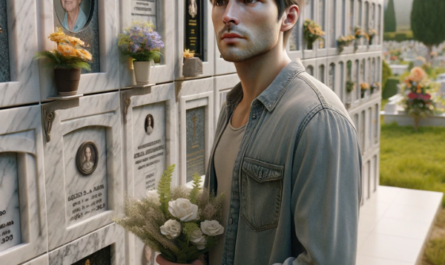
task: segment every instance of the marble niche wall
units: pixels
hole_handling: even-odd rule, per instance
[[[0,53],[0,92],[0,264],[50,265],[55,264],[93,264],[100,260],[104,264],[155,265],[155,254],[137,238],[114,223],[111,218],[121,215],[125,196],[140,198],[148,191],[155,189],[162,173],[168,165],[176,164],[172,185],[190,185],[192,174],[204,175],[211,149],[217,120],[228,93],[239,81],[234,64],[224,61],[219,53],[210,15],[212,7],[208,1],[196,1],[196,6],[190,6],[191,1],[153,0],[83,0],[81,7],[89,19],[81,29],[66,28],[61,0],[41,0],[29,2],[24,0],[0,0],[0,45],[7,48]],[[362,147],[364,164],[363,201],[371,197],[378,185],[379,121],[380,91],[362,97],[357,89],[348,94],[345,86],[347,79],[356,82],[380,82],[381,44],[379,40],[368,47],[361,42],[356,52],[352,47],[346,47],[342,54],[338,54],[335,39],[349,32],[358,19],[356,1],[318,0],[303,8],[302,16],[292,33],[287,51],[292,60],[301,59],[307,71],[331,87],[343,101],[356,125]],[[53,81],[53,73],[43,68],[42,62],[33,60],[34,53],[40,50],[56,48],[46,37],[57,27],[62,27],[65,33],[85,40],[89,50],[94,56],[93,71],[82,73],[77,95],[69,98],[58,97]],[[136,20],[152,21],[165,43],[160,61],[151,66],[151,84],[136,87],[132,62],[120,54],[117,42],[118,34]],[[322,24],[327,35],[325,43],[316,43],[311,50],[302,40],[303,18],[312,18]],[[203,73],[195,77],[184,77],[182,72],[184,48],[194,50],[203,62]],[[381,8],[368,8],[364,5],[361,11],[363,23],[367,21],[364,13],[369,12],[370,25],[381,25]],[[382,6],[382,0],[369,1],[369,6]]]

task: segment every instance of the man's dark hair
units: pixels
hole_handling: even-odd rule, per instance
[[[304,0],[275,0],[276,3],[278,8],[278,19],[280,19],[283,13],[286,8],[292,5],[297,5],[300,9],[304,3]],[[310,1],[312,0],[308,0]]]

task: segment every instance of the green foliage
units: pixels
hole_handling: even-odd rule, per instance
[[[389,0],[387,7],[384,13],[384,32],[395,32],[397,28],[396,22],[395,9],[394,4],[394,0]]]
[[[382,97],[383,99],[387,99],[393,96],[398,93],[398,89],[397,85],[399,84],[399,78],[397,77],[391,77],[387,80],[386,84],[383,89],[382,93]]]
[[[55,50],[56,51],[45,51],[37,52],[34,58],[37,59],[43,59],[44,61],[43,67],[50,69],[58,68],[73,69],[75,68],[84,69],[91,72],[91,67],[89,63],[84,60],[76,56],[65,56]]]
[[[441,0],[414,0],[412,5],[411,18],[411,28],[413,32],[414,38],[429,47],[436,45],[438,45],[444,41],[445,41],[445,16],[442,11],[445,10],[445,1]]]
[[[122,54],[126,56],[128,56],[132,58],[136,61],[148,61],[152,60],[159,63],[161,54],[160,51],[153,50],[155,51],[139,51],[135,53],[134,53],[127,51],[122,51]]]
[[[355,82],[351,81],[347,80],[349,81],[346,81],[346,89],[347,93],[351,93],[355,88]]]
[[[162,210],[165,215],[169,215],[168,207],[168,203],[171,199],[171,187],[172,175],[175,167],[174,163],[173,165],[168,166],[166,170],[164,172],[159,181],[157,190],[158,192]]]
[[[183,228],[183,232],[186,236],[188,241],[187,242],[189,241],[192,234],[195,230],[200,229],[198,225],[196,223],[192,222],[189,222],[185,223]]]
[[[433,264],[436,265],[440,265],[445,264],[445,239],[439,238],[435,239],[434,239],[429,242],[425,251],[425,255],[428,261]]]
[[[442,165],[445,160],[445,145],[439,143],[445,142],[445,127],[421,127],[415,132],[412,126],[401,126],[394,123],[390,124],[382,124],[381,129],[381,141],[380,145],[381,149],[380,158],[380,185],[400,187],[405,188],[445,192],[445,167]],[[445,207],[445,195],[441,204]]]
[[[382,62],[382,84],[383,90],[389,77],[393,75],[392,71],[388,64],[384,59]]]
[[[193,180],[193,187],[190,193],[190,197],[189,195],[190,201],[191,203],[196,204],[198,193],[199,195],[200,187],[201,178],[198,174],[195,174],[192,176]]]
[[[384,41],[395,41],[400,42],[414,39],[413,32],[411,31],[399,31],[395,32],[385,32],[383,37],[384,39]]]

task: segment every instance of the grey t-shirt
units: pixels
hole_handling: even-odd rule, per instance
[[[227,224],[232,180],[232,172],[234,167],[234,163],[239,150],[240,145],[245,132],[246,124],[238,128],[234,128],[231,124],[231,119],[223,133],[215,151],[215,157],[214,161],[216,174],[218,185],[218,189],[217,194],[225,193],[225,198],[223,203],[222,224],[225,228]],[[210,265],[217,265],[221,264],[224,244],[224,234],[218,237],[218,244],[210,252]]]

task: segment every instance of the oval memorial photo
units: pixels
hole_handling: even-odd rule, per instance
[[[65,30],[75,33],[79,32],[87,26],[94,10],[94,0],[54,0],[54,10],[55,14]]]
[[[154,128],[154,120],[152,114],[148,114],[146,117],[144,125],[145,131],[148,134],[146,135],[150,135],[153,132]]]
[[[93,173],[95,171],[98,161],[98,157],[99,155],[95,143],[91,141],[87,141],[83,143],[82,143],[80,147],[78,148],[76,156],[76,162],[77,168],[81,174],[85,175],[89,175]]]

